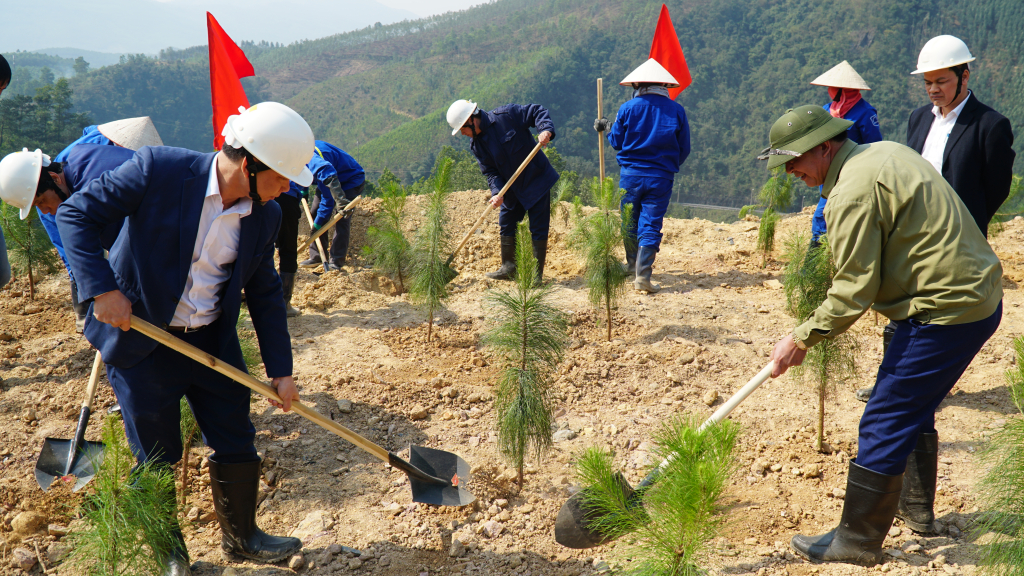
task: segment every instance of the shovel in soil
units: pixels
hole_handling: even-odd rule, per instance
[[[560,510],[555,522],[555,539],[562,546],[575,549],[587,549],[607,543],[614,538],[597,530],[587,504],[587,489],[583,489],[568,500]],[[728,400],[707,420],[700,426],[699,432],[719,422],[726,417],[770,376],[774,365],[773,360]],[[662,472],[673,459],[668,456],[633,489],[620,473],[615,477],[623,491],[622,500],[631,508],[643,505],[642,498],[646,490],[656,482]]]
[[[76,492],[86,485],[94,476],[98,467],[102,461],[105,447],[103,443],[83,440],[90,415],[91,407],[99,379],[102,362],[100,353],[97,351],[87,387],[86,398],[82,406],[74,438],[70,440],[46,438],[35,468],[35,477],[42,490],[48,491],[56,478],[69,483],[73,481],[72,491]]]
[[[312,243],[329,230],[343,218],[349,215],[362,200],[362,195],[355,198],[348,203],[345,208],[340,211],[320,229],[312,233],[309,238],[301,244],[297,251],[298,254],[302,254]],[[322,251],[321,246],[321,256],[325,256]],[[326,264],[326,260],[323,262]]]
[[[463,459],[452,453],[414,445],[410,445],[410,462],[405,460],[299,402],[295,401],[291,405],[292,410],[314,423],[354,444],[361,449],[407,474],[409,478],[414,502],[443,506],[463,506],[475,502],[475,497],[463,487],[470,481],[470,467]],[[280,402],[280,398],[274,388],[254,378],[248,374],[212,356],[133,315],[130,320],[132,328],[168,347],[222,374],[264,396]]]
[[[449,257],[445,264],[447,271],[448,283],[459,274],[451,266],[456,256],[467,243],[474,232],[479,228],[490,212],[494,209],[494,205],[489,202],[483,213],[468,231],[459,244]],[[539,141],[495,197],[500,200],[523,171],[529,163],[541,149],[541,145]]]

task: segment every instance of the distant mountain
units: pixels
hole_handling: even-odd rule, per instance
[[[79,56],[83,57],[85,61],[89,63],[91,68],[96,68],[116,64],[120,61],[122,54],[99,52],[77,48],[43,48],[32,52],[43,54],[51,55],[73,60]]]

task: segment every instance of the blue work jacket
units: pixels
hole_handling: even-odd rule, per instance
[[[525,105],[509,104],[480,114],[480,133],[472,139],[471,150],[478,161],[493,196],[498,194],[536,145],[530,128],[536,128],[537,132],[549,131],[555,138],[555,129],[546,108],[535,104]],[[517,201],[528,210],[546,195],[559,177],[545,155],[541,151],[531,161],[505,194],[503,201],[509,208]]]
[[[322,227],[329,220],[336,203],[332,193],[324,182],[333,176],[337,178],[342,190],[348,190],[366,182],[363,168],[348,153],[325,141],[315,140],[315,153],[307,166],[314,176],[313,182],[321,194],[321,199],[314,222]],[[285,193],[296,198],[300,198],[306,189],[291,181],[290,189]]]
[[[621,106],[607,136],[610,145],[618,151],[617,162],[621,168],[620,176],[653,176],[672,179],[691,151],[689,126],[683,106],[662,95],[646,94],[631,99]]]
[[[59,162],[64,162],[72,149],[79,144],[91,144],[116,146],[111,140],[98,131],[98,125],[92,125],[83,129],[83,135],[77,139],[62,150],[52,161]]]

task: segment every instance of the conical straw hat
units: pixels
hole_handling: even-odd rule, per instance
[[[811,82],[810,84],[814,85],[839,88],[844,88],[864,90],[871,90],[864,80],[848,62],[844,60]]]
[[[644,63],[635,69],[620,82],[620,85],[627,86],[636,83],[649,83],[664,84],[671,88],[679,87],[678,81],[658,62],[654,58],[650,58]]]
[[[99,132],[118,145],[131,150],[137,150],[144,146],[163,146],[163,142],[149,116],[123,119],[106,123],[98,126]]]

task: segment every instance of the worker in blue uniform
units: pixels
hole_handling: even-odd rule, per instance
[[[471,150],[477,160],[490,188],[492,205],[500,208],[498,221],[499,227],[501,263],[500,269],[485,276],[499,280],[512,280],[516,273],[516,227],[528,213],[533,252],[537,262],[537,282],[542,281],[546,258],[550,218],[550,190],[559,177],[544,153],[538,153],[531,161],[500,200],[497,195],[536,145],[530,129],[536,129],[541,147],[547,146],[555,137],[555,128],[547,109],[537,104],[522,105],[508,104],[487,112],[479,109],[474,102],[459,99],[448,108],[447,117],[453,136],[460,133],[471,139]]]
[[[633,87],[633,97],[621,106],[607,136],[609,143],[618,152],[617,161],[620,167],[620,187],[625,190],[621,203],[632,205],[631,220],[626,222],[625,247],[628,271],[635,274],[634,288],[649,293],[657,292],[660,288],[651,282],[654,260],[661,246],[663,220],[670,201],[674,177],[690,152],[690,132],[684,107],[669,98],[668,88],[679,87],[676,79],[652,57],[631,73],[619,84]],[[608,121],[602,118],[595,121],[595,129],[600,133],[608,129]]]
[[[274,246],[281,223],[281,208],[271,200],[287,190],[291,179],[307,186],[313,179],[306,165],[313,153],[313,134],[307,123],[294,111],[279,103],[263,102],[227,119],[223,133],[226,141],[220,152],[205,154],[173,147],[144,147],[127,163],[92,182],[61,205],[56,218],[62,237],[75,238],[66,251],[83,299],[92,301],[84,335],[101,353],[121,406],[129,445],[138,461],[172,465],[182,452],[179,404],[186,397],[212,454],[209,470],[213,503],[221,529],[224,553],[264,562],[276,562],[301,550],[301,540],[267,535],[255,525],[261,463],[254,446],[255,430],[250,419],[250,389],[131,329],[132,314],[163,328],[174,336],[246,372],[236,329],[243,289],[267,373],[282,402],[270,401],[287,412],[298,395],[292,375],[292,356],[280,279],[274,264]],[[163,559],[164,575],[190,575],[187,549],[179,529],[175,549]],[[120,219],[126,222],[108,260],[103,259],[101,230]]]
[[[343,150],[325,141],[317,140],[313,159],[308,166],[314,175],[316,190],[310,209],[317,214],[314,224],[314,231],[318,230],[329,221],[335,208],[342,211],[351,200],[362,194],[365,184],[365,174],[363,169],[354,158]],[[345,263],[349,246],[352,217],[348,216],[334,225],[333,238],[328,246],[326,233],[320,237],[331,262],[324,263],[325,271],[339,269]],[[310,245],[309,258],[301,263],[303,267],[311,267],[321,263],[319,251],[315,245]]]

